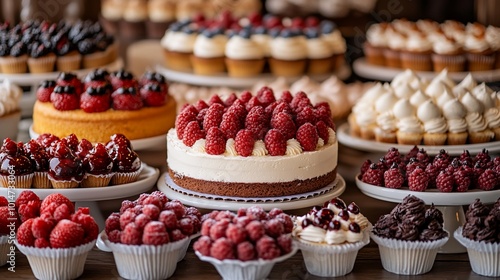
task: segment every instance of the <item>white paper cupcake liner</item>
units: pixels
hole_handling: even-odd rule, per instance
[[[83,245],[71,248],[38,248],[20,245],[16,241],[16,245],[20,252],[24,254],[27,258],[34,275],[38,279],[44,280],[42,279],[54,280],[61,279],[61,280],[78,278],[83,272],[88,253],[95,246],[96,240]]]
[[[459,227],[454,233],[455,239],[467,249],[468,254],[471,266],[473,271],[477,274],[490,277],[500,277],[500,243],[489,243],[472,240],[462,236],[462,227]]]
[[[448,240],[450,236],[434,241],[406,241],[394,239],[384,238],[371,233],[370,236],[374,242],[378,243],[383,269],[396,274],[405,275],[417,275],[429,272],[432,268],[439,248],[443,246]]]
[[[117,185],[124,184],[136,181],[140,174],[142,170],[143,166],[141,164],[141,166],[138,170],[131,172],[118,172],[114,173],[114,175],[111,180],[111,184],[113,185]]]
[[[353,270],[354,264],[359,250],[370,242],[369,234],[369,230],[364,230],[362,240],[354,243],[347,243],[335,245],[320,244],[304,241],[294,237],[295,242],[301,251],[303,256],[307,271],[313,275],[323,277],[336,277],[343,276],[349,273]]]
[[[12,246],[8,243],[9,237],[9,235],[4,235],[0,236],[0,267],[6,264],[9,259],[9,256],[6,254],[8,254],[10,250],[10,246]]]
[[[231,259],[223,260],[219,260],[215,258],[202,255],[202,254],[195,250],[196,255],[203,261],[209,262],[213,265],[224,280],[250,280],[265,279],[270,273],[276,263],[284,261],[294,255],[298,249],[296,245],[294,245],[291,252],[287,254],[271,260],[265,260],[261,259],[250,261],[243,261]]]
[[[128,245],[110,242],[105,234],[102,234],[101,237],[107,247],[112,250],[118,272],[121,277],[127,279],[165,279],[171,277],[175,271],[182,249],[190,242],[189,238],[159,246],[149,245]]]
[[[179,262],[183,260],[186,254],[192,240],[200,236],[202,234],[199,232],[196,234],[192,234],[194,235],[189,236],[189,242],[188,242],[181,248],[179,256],[178,261]]]

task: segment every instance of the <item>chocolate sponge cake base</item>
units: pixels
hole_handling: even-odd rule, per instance
[[[297,180],[289,182],[265,183],[237,183],[217,182],[201,180],[179,175],[169,168],[169,173],[171,178],[178,186],[193,191],[208,194],[224,196],[239,197],[275,197],[299,194],[313,191],[322,188],[331,183],[336,179],[337,172],[336,168],[332,171],[322,176],[306,180]]]

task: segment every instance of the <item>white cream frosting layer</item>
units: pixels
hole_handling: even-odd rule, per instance
[[[259,44],[253,40],[244,38],[240,36],[235,35],[229,39],[226,45],[225,50],[225,54],[227,58],[241,60],[257,59],[261,59],[264,57],[264,53]]]
[[[308,53],[306,43],[306,39],[302,36],[295,36],[290,38],[278,37],[271,41],[271,56],[277,59],[286,60],[299,60],[307,58]]]
[[[22,90],[19,86],[12,84],[9,80],[4,80],[0,85],[0,117],[11,113],[19,110],[19,105],[20,99],[22,95]]]
[[[201,34],[196,37],[193,50],[194,55],[198,57],[208,58],[225,57],[225,49],[227,42],[227,36],[222,34],[209,38]]]
[[[193,147],[187,147],[177,137],[175,129],[171,129],[167,135],[167,163],[170,168],[175,171],[178,176],[186,176],[197,179],[209,181],[226,182],[253,183],[265,183],[288,182],[296,180],[305,180],[315,178],[321,176],[330,172],[337,167],[338,155],[338,142],[329,143],[316,151],[303,153],[289,156],[253,156],[247,157],[219,155],[211,155],[194,150]]]
[[[308,57],[312,59],[318,59],[331,57],[333,54],[333,50],[327,41],[326,41],[321,38],[312,38],[306,40],[307,51],[308,53]]]
[[[162,38],[161,43],[162,47],[168,50],[176,52],[188,53],[192,53],[193,51],[195,41],[198,35],[196,33],[190,34],[183,32],[177,32],[167,31],[167,34]]]

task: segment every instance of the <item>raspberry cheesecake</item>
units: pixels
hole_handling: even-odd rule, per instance
[[[241,93],[238,98],[235,93],[223,101],[215,94],[208,102],[200,101],[193,105],[186,105],[177,117],[175,129],[171,129],[167,135],[167,160],[170,176],[177,185],[186,189],[207,194],[237,197],[272,197],[299,194],[320,189],[332,183],[336,178],[338,146],[330,109],[327,103],[312,104],[305,92],[299,92],[293,96],[286,90],[277,100],[271,88],[263,87],[254,95],[247,91]]]

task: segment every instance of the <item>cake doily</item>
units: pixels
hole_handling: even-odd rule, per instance
[[[298,194],[288,196],[270,197],[243,197],[221,196],[203,193],[190,190],[184,188],[176,184],[172,179],[168,173],[165,173],[164,179],[167,187],[168,187],[174,191],[180,193],[184,195],[216,201],[226,201],[230,202],[251,203],[268,203],[285,202],[289,202],[307,199],[323,195],[331,191],[336,187],[339,180],[338,176],[333,182],[322,188],[314,191]]]

